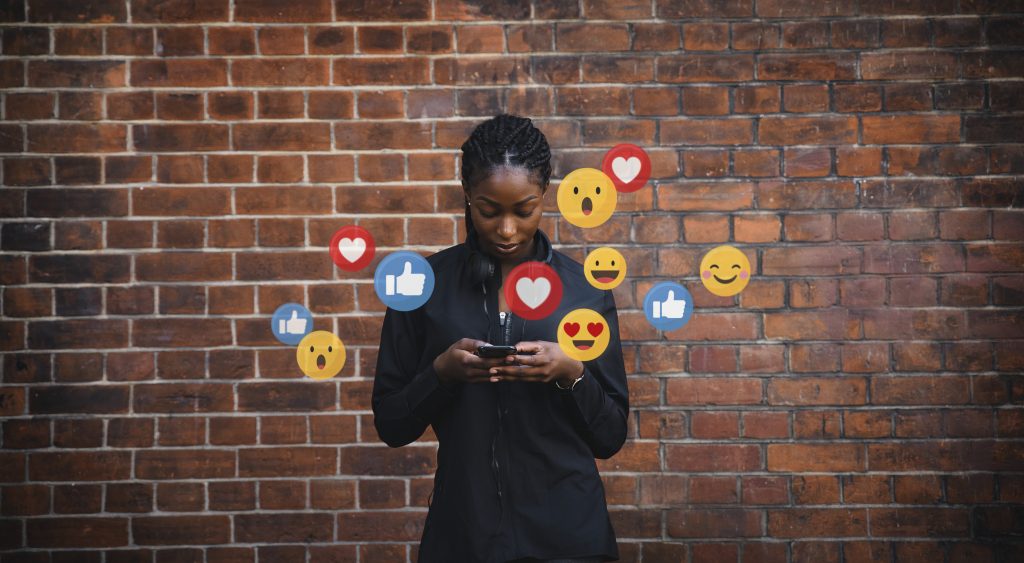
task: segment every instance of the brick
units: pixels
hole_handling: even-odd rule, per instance
[[[415,541],[421,537],[425,518],[425,512],[419,511],[410,512],[404,511],[361,511],[357,512],[339,512],[338,521],[339,539],[345,541]]]
[[[319,513],[293,513],[291,514],[259,514],[239,515],[235,516],[235,535],[240,541],[251,542],[316,542],[329,541],[333,536],[334,518],[331,514]]]
[[[855,14],[854,8],[838,0],[827,0],[823,2],[813,2],[805,0],[794,2],[787,2],[779,0],[766,0],[762,3],[758,3],[756,12],[758,16],[770,18],[814,17],[847,16]]]
[[[299,85],[310,86],[327,85],[329,73],[328,61],[324,59],[306,59],[275,58],[264,60],[241,60],[233,62],[231,72],[232,84],[242,86],[294,86]]]
[[[918,79],[951,79],[957,77],[957,58],[955,54],[939,52],[909,53],[898,51],[880,53],[865,53],[860,55],[860,62],[862,77],[866,80]]]
[[[736,22],[731,25],[732,33],[732,43],[733,49],[741,51],[749,50],[758,51],[779,47],[781,30],[779,26],[762,22]]]
[[[142,0],[132,4],[132,17],[134,22],[169,23],[175,22],[188,23],[210,22],[225,21],[228,16],[229,0],[214,0],[198,6],[184,0],[173,0],[169,2],[165,2],[154,0]]]
[[[233,137],[234,148],[238,150],[255,151],[316,151],[329,149],[331,144],[329,125],[324,123],[298,123],[279,122],[275,123],[265,123],[239,124],[234,126]]]
[[[811,537],[862,536],[867,535],[868,509],[808,509],[769,510],[767,515],[769,532],[772,536],[799,538]]]
[[[87,5],[70,5],[59,0],[32,0],[28,2],[29,10],[29,21],[34,22],[101,23],[122,22],[126,21],[126,4],[113,0],[107,0],[92,2]]]
[[[753,16],[753,0],[685,0],[681,1],[665,0],[657,0],[656,7],[656,15],[661,18],[675,19],[682,18],[698,18],[702,17],[721,18],[739,18]]]
[[[568,115],[620,115],[628,112],[629,102],[629,91],[623,88],[593,87],[584,88],[574,87],[556,89],[556,100],[561,113]]]
[[[231,522],[228,516],[213,515],[209,516],[188,515],[190,516],[144,516],[132,518],[132,536],[136,544],[143,545],[203,545],[229,543],[231,539]]]
[[[846,376],[840,379],[817,378],[781,379],[769,381],[768,390],[768,399],[771,404],[826,405],[850,405],[867,404],[866,395],[867,385],[865,379]]]
[[[133,138],[136,149],[147,151],[205,151],[224,150],[228,149],[228,129],[227,125],[198,124],[192,125],[163,124],[159,125],[133,125]]]
[[[173,59],[159,60],[137,59],[131,61],[130,71],[131,75],[131,86],[138,87],[211,87],[227,85],[227,70],[226,61],[214,59]]]
[[[457,51],[461,53],[500,53],[505,51],[505,39],[503,31],[500,26],[482,25],[474,25],[472,26],[457,26],[455,31]],[[399,34],[397,48],[401,51],[401,38]]]
[[[27,521],[26,530],[28,546],[38,548],[67,548],[71,547],[88,548],[106,548],[128,546],[128,518],[63,517],[48,519],[33,519]]]
[[[870,48],[879,46],[879,36],[880,22],[876,20],[834,20],[831,27],[831,43],[834,48]]]
[[[657,78],[659,82],[672,83],[701,82],[738,82],[753,79],[754,75],[753,57],[749,55],[670,55],[657,57],[656,64],[658,69]]]
[[[855,78],[857,62],[855,55],[851,53],[840,53],[828,55],[810,54],[766,54],[759,57],[757,71],[760,80],[812,80],[817,81],[850,80]]]
[[[31,124],[27,126],[28,132],[28,149],[33,152],[54,153],[89,152],[117,152],[126,150],[126,129],[123,125],[107,124]]]
[[[29,459],[29,479],[36,481],[101,481],[129,479],[131,474],[131,455],[127,452],[86,452],[47,452],[33,453]]]
[[[828,87],[824,85],[787,85],[783,87],[785,103],[785,110],[792,112],[804,112],[808,113],[828,111],[830,106],[830,92]]]
[[[697,472],[736,472],[759,471],[762,467],[759,448],[752,445],[692,444],[670,444],[666,446],[665,460],[666,468],[672,471]]]
[[[732,118],[728,119],[682,119],[662,120],[660,144],[675,144],[722,145],[749,144],[753,142],[752,120],[744,118]]]
[[[862,446],[857,444],[832,443],[834,444],[768,444],[766,453],[767,467],[770,471],[809,472],[863,471],[867,468],[867,457]]]
[[[766,117],[761,119],[759,126],[760,143],[776,145],[812,144],[848,144],[856,141],[857,133],[857,122],[855,118],[832,117]]]
[[[827,176],[831,173],[832,159],[831,149],[785,149],[784,154],[784,164],[785,176],[794,177],[818,177]]]
[[[400,59],[377,57],[365,57],[357,59],[338,59],[333,62],[333,75],[335,85],[347,86],[377,84],[384,85],[411,84],[425,84],[429,82],[430,67],[426,58],[418,57],[404,57]]]
[[[955,115],[931,116],[907,116],[863,116],[862,121],[864,142],[871,144],[924,143],[959,142],[960,134],[960,117]]]
[[[760,404],[762,395],[762,385],[760,380],[752,378],[739,379],[733,378],[689,378],[685,379],[670,379],[666,386],[666,401],[670,404]]]
[[[196,27],[176,27],[172,28],[157,28],[156,52],[164,56],[193,56],[202,55],[204,51],[204,38],[203,29]]]
[[[55,116],[55,95],[51,93],[12,93],[7,95],[5,102],[5,114],[8,120],[29,120],[50,119]]]
[[[683,31],[683,48],[688,51],[713,51],[726,49],[729,44],[729,25],[725,23],[687,23],[682,25]]]
[[[247,448],[239,450],[239,475],[243,477],[323,476],[334,475],[337,462],[336,450],[332,448],[310,447],[280,447],[278,448]]]
[[[282,22],[317,22],[330,21],[332,16],[331,0],[313,0],[297,5],[277,0],[236,0],[234,4],[234,14],[236,21],[277,23]],[[339,7],[339,18],[345,12]]]

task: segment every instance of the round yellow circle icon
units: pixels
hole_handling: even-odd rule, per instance
[[[610,329],[604,318],[598,313],[592,310],[580,308],[572,311],[565,315],[557,327],[557,338],[559,346],[567,356],[580,361],[588,361],[599,357],[606,349],[610,340]]]
[[[308,333],[296,347],[296,360],[301,371],[307,376],[313,379],[329,379],[338,374],[344,366],[346,359],[346,351],[343,343],[336,335],[330,332],[321,330]]]
[[[603,171],[592,168],[579,168],[568,174],[560,183],[557,194],[557,203],[559,210],[569,223],[579,227],[588,228],[596,227],[607,221],[615,210],[617,199],[617,191],[612,180]]]
[[[741,292],[748,284],[752,273],[749,261],[745,254],[735,247],[724,245],[715,248],[708,252],[703,258],[700,265],[700,277],[703,284],[710,293],[719,296],[732,296]]]
[[[586,278],[592,286],[604,290],[610,290],[618,286],[626,278],[627,264],[621,253],[611,247],[601,247],[593,250],[588,254],[583,263],[584,273]]]

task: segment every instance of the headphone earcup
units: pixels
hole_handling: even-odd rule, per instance
[[[474,251],[470,253],[468,261],[468,273],[472,284],[478,284],[484,282],[494,274],[495,268],[494,263],[490,257],[478,252]]]

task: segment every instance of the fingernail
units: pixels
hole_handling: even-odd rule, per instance
[[[490,380],[490,382],[494,383],[499,381],[499,378],[497,377],[491,377]]]

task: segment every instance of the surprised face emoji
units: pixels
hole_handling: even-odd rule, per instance
[[[568,222],[578,227],[587,228],[597,227],[607,221],[615,210],[617,199],[617,192],[611,179],[603,171],[593,168],[580,168],[567,175],[559,185],[557,196],[557,204],[560,211]]]
[[[338,337],[331,332],[323,331],[315,331],[306,335],[296,347],[296,359],[301,371],[307,376],[313,379],[328,379],[338,374],[346,362],[346,353],[344,345]]]

